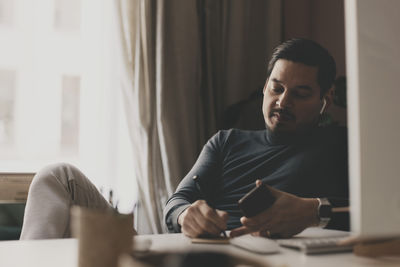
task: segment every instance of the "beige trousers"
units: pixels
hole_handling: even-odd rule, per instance
[[[33,179],[32,183],[29,190],[20,240],[33,239],[66,238],[71,236],[70,231],[70,206],[75,205],[82,206],[90,208],[107,210],[112,208],[96,188],[80,170],[69,164],[62,163],[48,166],[37,173]]]

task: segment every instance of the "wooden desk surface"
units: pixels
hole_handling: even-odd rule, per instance
[[[373,259],[362,257],[358,257],[350,253],[346,253],[315,255],[308,256],[295,250],[281,248],[280,253],[269,255],[262,255],[249,252],[230,245],[220,245],[192,244],[190,239],[180,234],[165,234],[161,235],[142,235],[135,237],[135,242],[142,242],[147,239],[152,239],[151,250],[163,252],[167,251],[208,250],[213,250],[234,253],[238,255],[249,256],[269,263],[273,266],[330,266],[334,267],[355,266],[400,266],[400,258]],[[77,240],[73,239],[56,239],[54,240],[22,241],[6,241],[0,242],[0,266],[5,267],[22,267],[27,266],[32,267],[36,266],[45,267],[72,267],[77,266]],[[329,236],[343,234],[342,232],[316,229],[308,229],[300,235],[305,236]]]

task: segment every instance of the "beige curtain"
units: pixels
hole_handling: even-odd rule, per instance
[[[280,40],[280,0],[263,0],[241,1],[217,0],[117,0],[117,8],[120,21],[124,70],[122,81],[127,118],[135,156],[134,168],[139,190],[139,203],[136,215],[138,233],[159,233],[165,231],[162,219],[162,210],[168,197],[172,194],[180,180],[193,164],[206,140],[220,127],[222,114],[225,108],[235,102],[248,97],[251,92],[263,86],[265,78],[267,58],[273,48]]]

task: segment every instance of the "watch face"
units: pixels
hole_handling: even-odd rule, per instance
[[[322,218],[329,218],[331,217],[332,209],[331,205],[324,205],[324,204],[320,206],[319,211],[319,217]]]

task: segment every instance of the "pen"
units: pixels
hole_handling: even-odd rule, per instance
[[[200,184],[199,176],[197,175],[193,176],[192,178],[194,181],[197,187],[197,188],[199,191],[204,197],[207,203],[208,204],[213,208],[209,203],[207,200],[207,195],[206,197],[205,191],[202,190]],[[227,238],[226,232],[224,231],[222,231],[222,235],[226,238]]]

